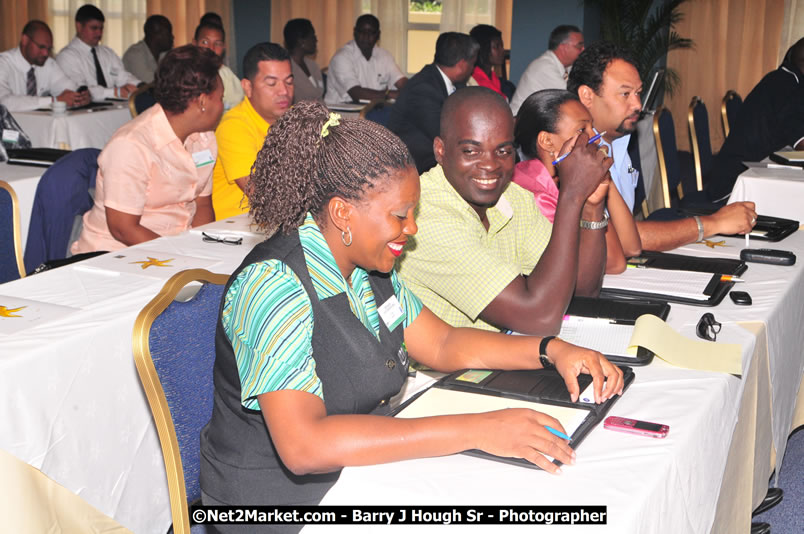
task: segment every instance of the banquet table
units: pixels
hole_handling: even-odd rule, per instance
[[[802,373],[802,302],[804,287],[801,264],[791,267],[750,265],[743,288],[754,297],[754,307],[738,308],[728,300],[712,310],[674,304],[667,322],[684,335],[694,338],[694,326],[703,311],[712,311],[724,325],[717,341],[739,343],[742,348],[743,377],[676,368],[660,360],[636,370],[636,380],[610,413],[669,424],[672,430],[665,440],[653,440],[595,429],[578,450],[578,465],[565,467],[561,476],[462,455],[346,469],[321,504],[500,504],[607,504],[609,525],[589,528],[594,532],[734,532],[747,529],[751,508],[764,496],[774,450],[780,462],[784,449],[783,439],[791,425]],[[27,298],[77,308],[70,316],[11,335],[0,335],[0,387],[6,393],[0,416],[0,448],[44,473],[133,532],[163,533],[170,521],[164,466],[153,421],[133,363],[130,332],[138,312],[160,289],[165,280],[107,268],[102,256],[0,286],[0,296]],[[243,246],[202,242],[199,229],[177,236],[163,238],[124,250],[129,255],[148,251],[196,258],[199,266],[218,273],[230,273],[262,236],[245,232]],[[725,247],[710,248],[700,244],[683,247],[681,253],[733,256],[739,252],[740,240],[724,238]],[[785,241],[785,247],[804,255],[804,233],[798,232]],[[240,216],[228,222],[211,223],[210,230],[242,228],[247,218]],[[404,393],[411,394],[427,380],[422,373]],[[491,531],[481,526],[471,526],[471,532]]]
[[[656,440],[611,432],[598,428],[579,446],[577,465],[564,467],[562,476],[553,477],[548,474],[463,455],[406,461],[383,465],[345,468],[337,484],[325,495],[321,505],[499,505],[608,505],[607,526],[573,527],[573,532],[748,532],[750,513],[765,495],[771,470],[780,467],[789,430],[804,423],[800,410],[795,414],[804,367],[801,350],[804,339],[801,303],[804,298],[804,277],[801,266],[785,267],[751,264],[740,287],[753,295],[753,307],[738,307],[727,299],[714,309],[674,304],[666,321],[683,335],[695,340],[694,328],[702,313],[710,310],[723,325],[718,342],[739,342],[743,348],[743,377],[676,368],[656,358],[649,366],[635,368],[636,380],[609,414],[668,424],[671,432],[666,439]],[[691,244],[673,252],[701,256],[738,258],[743,241],[735,238],[716,239],[713,249],[703,243]],[[786,240],[784,247],[804,255],[804,233],[798,232]],[[350,526],[308,525],[303,532],[348,531]],[[471,525],[469,532],[497,532],[499,525]],[[538,529],[562,531],[568,528],[542,526]]]
[[[18,198],[18,202],[20,215],[20,226],[21,242],[24,248],[27,238],[28,231],[36,189],[39,181],[46,168],[34,166],[10,165],[4,162],[0,164],[0,180],[6,181],[13,187]]]
[[[755,202],[758,213],[777,217],[787,218],[804,222],[804,169],[797,167],[785,167],[771,164],[767,167],[754,166],[745,171],[737,178],[728,202],[749,201]]]
[[[115,102],[112,106],[105,108],[97,108],[69,111],[61,115],[56,115],[49,111],[38,111],[18,112],[12,113],[25,133],[29,136],[34,147],[41,147],[74,150],[82,148],[95,148],[102,149],[115,131],[132,118],[127,102]]]

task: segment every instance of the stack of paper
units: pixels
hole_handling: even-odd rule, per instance
[[[713,274],[689,271],[668,270],[664,269],[634,268],[629,267],[624,273],[616,275],[605,275],[603,282],[603,288],[684,298],[705,301],[709,299],[708,295],[704,294],[704,290],[712,280]]]

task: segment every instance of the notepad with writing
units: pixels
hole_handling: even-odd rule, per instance
[[[558,419],[570,438],[570,447],[576,448],[605,415],[620,397],[616,396],[598,405],[591,402],[572,402],[563,379],[555,369],[520,370],[516,371],[465,369],[446,376],[427,389],[402,404],[394,413],[395,417],[408,418],[486,412],[510,408],[528,408],[548,414]],[[501,457],[478,450],[470,450],[463,453],[499,461],[534,468],[539,468],[525,459]],[[625,389],[634,381],[633,369],[622,366]],[[592,383],[591,376],[583,374],[578,376],[580,391],[585,391]],[[559,466],[560,461],[552,460]]]

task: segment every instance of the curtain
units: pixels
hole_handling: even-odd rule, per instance
[[[680,36],[692,38],[695,49],[670,51],[667,64],[678,71],[681,81],[674,96],[664,102],[670,109],[675,120],[678,149],[690,150],[687,116],[690,101],[693,96],[701,97],[708,109],[712,151],[718,151],[724,139],[720,117],[721,100],[727,91],[733,89],[744,98],[766,73],[778,67],[781,50],[780,36],[782,32],[785,13],[785,3],[777,0],[709,0],[684,3],[681,8],[685,18],[675,27]],[[802,33],[799,27],[798,36]]]
[[[227,56],[234,57],[234,38],[231,21],[231,0],[185,0],[180,2],[169,0],[147,0],[146,15],[161,14],[168,18],[172,22],[174,38],[174,46],[180,46],[190,43],[193,39],[195,30],[199,23],[201,16],[207,12],[216,12],[221,16],[226,34]]]
[[[129,46],[143,38],[143,26],[145,19],[145,0],[122,1],[118,0],[49,0],[48,5],[50,17],[49,23],[53,34],[54,53],[58,52],[72,40],[75,35],[75,13],[81,6],[88,3],[96,6],[103,12],[105,19],[102,44],[111,48],[121,57]]]
[[[347,42],[353,38],[353,31],[355,19],[358,15],[358,10],[354,0],[271,0],[271,41],[284,45],[283,30],[285,23],[289,20],[295,18],[306,18],[310,20],[315,28],[318,41],[318,51],[316,60],[320,67],[326,67],[334,53]],[[385,29],[383,28],[383,39],[385,36]]]
[[[30,20],[35,19],[42,20],[50,24],[49,17],[48,0],[0,0],[0,13],[2,13],[2,17],[0,17],[0,35],[2,50],[7,50],[18,46],[23,26]]]
[[[778,61],[779,65],[780,64],[786,51],[801,38],[804,37],[804,0],[785,0],[785,11]]]
[[[494,25],[496,12],[495,0],[454,0],[443,2],[440,29],[441,33],[451,31],[467,33],[477,24],[485,24]]]

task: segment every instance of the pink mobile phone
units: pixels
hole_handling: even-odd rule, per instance
[[[665,438],[669,431],[669,426],[660,424],[637,420],[613,416],[608,416],[604,422],[604,428],[616,431],[641,435],[657,438]]]

